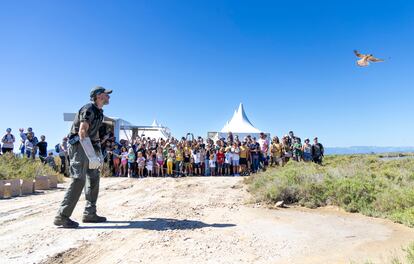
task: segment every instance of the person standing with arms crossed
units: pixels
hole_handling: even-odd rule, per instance
[[[68,154],[70,161],[70,175],[72,180],[66,192],[57,214],[54,220],[54,225],[66,228],[75,228],[79,226],[78,223],[70,219],[70,217],[78,201],[84,187],[85,189],[86,204],[82,220],[85,223],[97,223],[106,222],[106,218],[96,214],[96,206],[99,190],[100,173],[98,168],[90,168],[88,159],[80,141],[87,139],[89,137],[93,147],[96,153],[101,153],[101,148],[99,138],[99,128],[101,127],[104,117],[102,109],[104,105],[108,105],[112,91],[99,86],[92,89],[90,93],[90,98],[91,102],[83,106],[76,115],[69,134],[69,141]]]

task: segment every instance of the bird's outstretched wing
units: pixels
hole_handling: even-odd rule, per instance
[[[360,58],[363,58],[364,56],[365,55],[361,54],[356,50],[354,50],[355,55]]]
[[[371,55],[368,59],[369,61],[374,62],[383,62],[384,60],[376,58],[372,56]]]

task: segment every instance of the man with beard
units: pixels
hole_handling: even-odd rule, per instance
[[[72,180],[66,192],[57,214],[54,220],[54,224],[66,228],[76,228],[79,224],[70,218],[84,187],[85,187],[86,204],[82,220],[85,223],[96,223],[105,222],[107,218],[96,215],[96,206],[99,190],[100,173],[98,168],[89,164],[89,160],[82,145],[89,139],[96,154],[101,156],[101,148],[99,136],[99,130],[102,124],[104,116],[102,111],[103,106],[109,104],[109,95],[112,91],[99,86],[92,89],[90,93],[90,98],[91,102],[83,106],[76,115],[69,134],[69,141],[68,154],[70,161],[70,173]]]

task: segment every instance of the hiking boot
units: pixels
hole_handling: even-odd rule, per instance
[[[80,225],[78,223],[72,220],[68,217],[63,216],[59,215],[55,217],[54,221],[54,225],[63,227],[64,228],[76,228]]]
[[[100,223],[105,222],[107,221],[106,217],[99,216],[95,214],[91,214],[93,215],[83,215],[83,217],[82,222],[85,223]]]

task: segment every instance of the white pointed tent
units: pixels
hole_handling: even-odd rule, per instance
[[[248,118],[244,110],[243,104],[241,102],[238,109],[238,110],[234,112],[234,114],[231,120],[224,126],[220,132],[226,133],[230,132],[237,133],[260,133],[261,131],[255,127],[253,125]]]
[[[240,139],[245,136],[249,135],[257,137],[261,131],[254,126],[247,116],[245,112],[244,107],[242,103],[240,103],[238,109],[234,112],[233,116],[230,121],[227,121],[223,128],[222,128],[220,132],[209,132],[207,137],[214,139],[222,138],[226,138],[228,132],[232,132],[234,135],[238,135]]]

